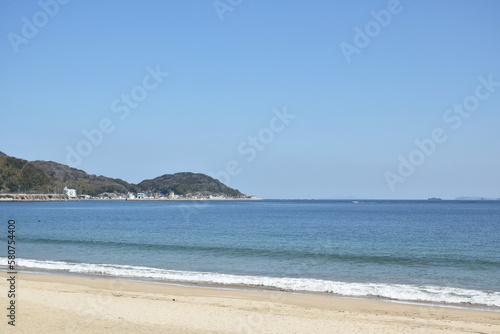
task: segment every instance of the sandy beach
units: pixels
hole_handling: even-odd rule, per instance
[[[2,331],[25,333],[248,333],[500,333],[500,313],[496,312],[404,304],[391,302],[275,292],[271,291],[224,289],[126,281],[98,278],[18,273],[17,278],[16,327],[8,326],[5,314],[1,325]],[[7,315],[6,306],[8,302],[6,293],[2,293],[0,298],[3,311]]]

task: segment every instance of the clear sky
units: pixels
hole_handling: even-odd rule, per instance
[[[268,198],[374,198],[401,199],[468,196],[500,198],[500,1],[464,1],[266,1],[262,0],[146,1],[5,1],[0,1],[0,85],[1,114],[0,151],[26,160],[50,160],[71,165],[87,172],[136,182],[164,174],[187,171],[216,175],[225,183],[247,194]]]

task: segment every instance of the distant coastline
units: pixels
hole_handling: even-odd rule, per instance
[[[0,151],[0,195],[4,194],[3,200],[43,200],[50,201],[54,200],[103,199],[149,199],[172,200],[177,199],[181,200],[244,199],[256,199],[256,196],[248,196],[236,189],[230,188],[217,179],[201,173],[185,172],[179,172],[172,174],[164,174],[155,178],[144,180],[137,184],[129,183],[121,179],[107,177],[102,175],[87,174],[85,171],[55,162],[42,160],[30,161],[9,156]]]
[[[66,201],[74,202],[83,201],[133,201],[137,202],[146,201],[259,201],[264,200],[287,201],[342,201],[351,202],[354,204],[364,203],[378,201],[417,201],[434,202],[434,200],[424,199],[366,199],[362,200],[336,199],[310,199],[306,198],[302,199],[292,199],[280,198],[276,199],[264,198],[260,198],[255,196],[239,197],[180,197],[170,198],[166,197],[152,198],[154,197],[142,198],[107,197],[97,198],[94,197],[90,198],[71,198],[64,194],[25,194],[8,193],[4,194],[0,194],[0,202],[43,202]],[[471,199],[457,198],[455,199],[447,199],[437,200],[437,202],[446,201],[466,202],[489,201],[500,201],[500,198],[477,198]]]
[[[204,198],[168,198],[164,197],[158,198],[143,198],[145,199],[137,198],[71,198],[65,194],[0,194],[0,202],[34,202],[69,201],[140,201],[210,201],[247,201],[262,200],[262,198],[255,197],[223,198],[212,198],[208,197]]]

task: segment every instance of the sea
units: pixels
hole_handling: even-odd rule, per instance
[[[404,302],[433,303],[462,307],[500,309],[500,201],[479,201],[293,200],[216,201],[107,201],[28,202],[0,202],[0,270],[7,271],[8,219],[15,219],[16,259],[17,271],[96,276],[165,283],[215,285],[226,287],[272,289],[301,293],[317,293],[360,298],[379,298]]]

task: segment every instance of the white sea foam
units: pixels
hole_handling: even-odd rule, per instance
[[[475,290],[450,287],[406,285],[397,284],[362,283],[333,281],[305,278],[272,277],[258,276],[248,276],[205,272],[181,271],[137,266],[102,264],[76,263],[57,261],[45,261],[18,259],[18,266],[28,269],[70,272],[68,273],[103,275],[107,276],[170,281],[213,284],[258,286],[296,291],[317,292],[326,292],[345,296],[362,297],[374,296],[406,301],[430,302],[459,304],[464,303],[489,306],[500,307],[500,292]],[[6,268],[8,259],[0,257],[0,268]]]

